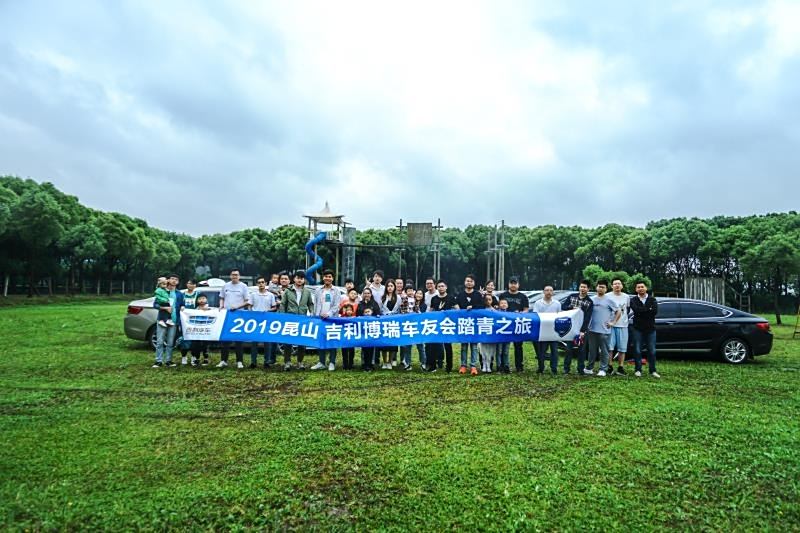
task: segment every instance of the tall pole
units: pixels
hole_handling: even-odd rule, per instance
[[[418,257],[418,250],[415,250],[415,263],[414,280],[414,284],[415,290],[418,286],[419,288],[418,281],[419,266]]]
[[[493,266],[493,276],[488,279],[494,279],[497,287],[501,287],[501,285],[497,285],[497,281],[498,269],[498,235],[497,226],[495,223],[493,234],[493,252],[492,256]]]
[[[492,248],[491,241],[492,235],[492,231],[490,228],[487,233],[487,245],[486,258],[487,262],[486,267],[486,280],[491,279],[491,270]]]
[[[501,221],[500,239],[500,243],[498,253],[498,282],[502,291],[503,288],[504,290],[505,278],[504,252],[505,248],[505,227],[504,220]]]

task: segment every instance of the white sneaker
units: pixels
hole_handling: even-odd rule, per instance
[[[317,363],[311,367],[311,370],[320,370],[325,368],[325,364],[319,362]]]
[[[587,369],[586,368],[583,370],[583,374],[586,375],[594,375],[594,374],[593,370]]]
[[[634,377],[641,377],[642,375],[641,371],[635,371],[634,375],[636,376]]]
[[[652,372],[650,375],[651,377],[656,378],[660,378],[661,376],[656,372]]]
[[[421,370],[426,371],[427,369],[427,365],[423,365],[425,364],[421,365]]]
[[[221,362],[217,365],[217,368],[224,368],[228,366],[228,363],[225,361],[219,361]]]
[[[244,367],[244,366],[243,362],[239,361],[237,363],[237,368],[239,369],[243,369]]]
[[[335,371],[335,365],[332,361],[330,364],[329,362],[328,369],[330,371]]]
[[[491,367],[487,367],[485,371],[483,372],[487,373],[491,373],[492,372]]]
[[[181,363],[182,365],[186,365],[188,364],[187,357],[186,358],[185,356],[181,358]]]
[[[306,370],[305,364],[303,363],[299,363],[297,366],[298,369],[301,370]]]
[[[391,364],[390,368],[392,367],[396,367],[397,365],[397,361],[395,360],[396,361],[392,361]]]
[[[602,370],[599,370],[597,374],[598,377],[604,377],[606,376],[606,372]]]
[[[292,369],[292,365],[291,362],[288,362],[284,364],[284,370],[287,371]]]
[[[198,359],[194,357],[192,357],[191,360],[191,366],[197,366],[198,364]]]

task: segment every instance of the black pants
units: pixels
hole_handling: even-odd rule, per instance
[[[432,370],[435,368],[442,368],[444,362],[444,366],[447,372],[452,371],[453,361],[453,354],[452,345],[448,343],[435,343],[426,345],[427,365],[428,370]]]
[[[234,341],[233,343],[236,355],[236,362],[243,362],[243,342],[239,341]],[[230,342],[223,342],[221,349],[221,361],[227,362],[229,354]]]
[[[290,345],[283,345],[284,355],[284,363],[291,363],[292,348],[294,348]],[[297,362],[302,364],[305,354],[306,350],[306,346],[296,346]]]
[[[354,364],[355,348],[342,348],[343,369],[348,370],[353,369]]]
[[[376,347],[362,347],[361,351],[362,369],[366,370],[370,370],[374,369],[373,363],[376,353]]]
[[[514,342],[514,358],[515,366],[516,370],[521,371],[523,370],[523,342]]]
[[[208,360],[208,342],[204,341],[194,340],[196,341],[191,341],[191,345],[190,349],[192,357],[199,360],[201,352]]]
[[[571,368],[571,363],[573,358],[577,358],[577,371],[580,376],[583,372],[585,367],[586,351],[586,344],[585,342],[578,346],[573,343],[569,343],[566,353],[563,365],[563,369],[565,373],[569,373]]]

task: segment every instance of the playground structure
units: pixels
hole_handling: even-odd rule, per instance
[[[415,278],[419,270],[419,250],[424,249],[433,253],[433,276],[438,279],[440,275],[440,232],[442,228],[440,219],[435,226],[431,223],[409,223],[405,225],[400,221],[399,229],[406,230],[407,238],[405,243],[378,245],[355,244],[356,228],[344,221],[344,215],[334,213],[326,200],[324,208],[318,213],[303,215],[307,220],[308,240],[304,247],[306,254],[305,267],[307,283],[317,284],[319,273],[323,266],[323,261],[317,252],[317,247],[321,244],[334,247],[335,253],[334,271],[338,276],[338,284],[343,286],[345,278],[355,279],[355,252],[357,248],[374,249],[392,249],[404,251],[413,249],[415,254]],[[402,272],[402,259],[398,267],[398,277]],[[418,280],[414,279],[416,285]]]
[[[335,250],[335,264],[334,271],[340,275],[339,284],[343,284],[345,278],[354,276],[355,268],[355,250],[352,246],[355,242],[355,228],[344,221],[344,215],[334,214],[326,201],[323,209],[318,213],[303,215],[307,220],[307,224],[309,240],[304,247],[306,252],[305,272],[308,283],[317,284],[317,274],[323,266],[323,260],[317,253],[317,246],[322,243],[334,246]],[[344,269],[342,266],[342,255],[344,255],[345,262]]]

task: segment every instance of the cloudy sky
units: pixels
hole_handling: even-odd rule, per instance
[[[653,219],[680,216],[740,215],[797,209],[800,205],[800,1],[551,2],[379,2],[207,2],[205,10],[188,1],[0,1],[0,173],[52,182],[91,207],[124,212],[162,228],[198,234],[303,222],[302,214],[319,210],[326,200],[359,228],[441,219],[446,226],[505,221],[513,225],[572,224],[596,226],[611,222],[641,225]]]

